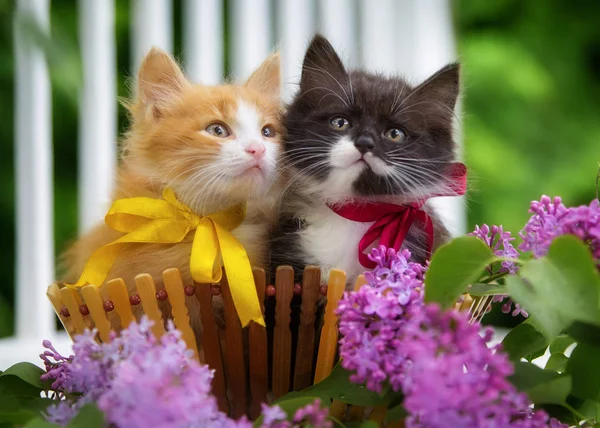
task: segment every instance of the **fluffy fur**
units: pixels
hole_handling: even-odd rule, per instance
[[[266,262],[268,232],[276,214],[273,194],[276,186],[272,186],[280,150],[281,114],[279,97],[280,83],[279,55],[274,54],[267,58],[245,84],[214,86],[194,85],[187,81],[176,62],[166,53],[154,48],[144,60],[138,74],[136,99],[127,105],[132,117],[132,126],[124,141],[123,162],[119,169],[114,199],[144,196],[159,199],[165,186],[173,188],[179,200],[201,215],[209,214],[238,203],[247,202],[247,216],[243,223],[232,232],[244,246],[253,265],[264,266]],[[173,267],[180,269],[185,284],[192,284],[189,263],[193,232],[182,243],[170,245],[147,244],[131,245],[123,249],[109,274],[108,279],[122,277],[133,291],[135,275],[143,272],[152,275],[158,288],[162,288],[162,270]],[[100,224],[75,243],[65,254],[64,261],[67,271],[64,282],[76,282],[87,260],[97,248],[118,238],[121,234],[110,229],[104,224]],[[198,303],[195,298],[187,298],[193,326],[197,334],[201,329]],[[167,316],[170,308],[165,304],[162,308]],[[113,327],[118,328],[118,320],[113,319]]]
[[[288,172],[288,181],[277,228],[272,238],[272,265],[291,264],[299,271],[306,264],[322,265],[325,279],[332,267],[346,270],[350,282],[365,269],[358,263],[357,246],[360,239],[372,223],[358,223],[342,218],[329,209],[326,204],[338,204],[348,201],[380,201],[403,204],[443,191],[449,186],[444,171],[454,159],[455,144],[452,137],[454,109],[459,90],[457,64],[449,64],[418,86],[412,86],[400,77],[387,77],[362,71],[347,71],[331,45],[322,36],[315,36],[306,53],[299,90],[284,119],[287,134],[284,143],[283,163]],[[425,257],[424,239],[421,231],[414,227],[404,243],[421,262]],[[432,213],[436,227],[436,245],[447,237],[447,232]]]

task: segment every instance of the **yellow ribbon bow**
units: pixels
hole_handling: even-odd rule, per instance
[[[222,279],[221,258],[227,273],[233,301],[242,325],[246,326],[251,320],[265,326],[260,307],[249,260],[244,247],[229,231],[240,225],[245,216],[245,206],[237,205],[216,213],[201,217],[196,214],[188,207],[177,200],[173,191],[168,188],[163,191],[163,200],[144,197],[135,197],[116,200],[105,217],[106,225],[126,235],[96,250],[88,261],[78,282],[68,286],[72,288],[78,288],[88,284],[101,285],[106,279],[122,246],[131,243],[175,244],[183,241],[190,231],[195,230],[190,259],[190,269],[193,280],[200,283],[217,283]]]

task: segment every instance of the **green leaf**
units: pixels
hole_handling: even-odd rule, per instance
[[[512,298],[523,306],[540,323],[542,333],[549,338],[553,338],[576,320],[600,325],[600,310],[599,306],[600,280],[594,262],[587,246],[573,236],[563,236],[556,239],[552,244],[546,257],[530,261],[521,267],[519,274],[523,279],[513,276],[506,277],[506,284]]]
[[[592,346],[600,347],[600,327],[587,323],[576,321],[566,329],[567,333],[575,339],[575,341],[580,342],[586,343]]]
[[[387,411],[385,418],[385,422],[390,422],[401,421],[405,419],[407,417],[408,413],[401,404],[400,404],[393,407]]]
[[[548,341],[543,334],[538,331],[528,320],[511,329],[502,342],[502,347],[512,361],[517,361],[524,356],[535,353],[541,350],[545,350],[548,344]]]
[[[592,400],[585,400],[577,407],[577,411],[589,419],[593,419],[600,420],[600,402]]]
[[[573,338],[566,334],[562,334],[555,338],[550,345],[549,348],[551,354],[560,353],[564,353],[568,347],[574,343],[575,341]]]
[[[486,267],[496,259],[490,248],[478,238],[473,236],[466,236],[453,239],[447,244],[439,248],[434,254],[425,279],[425,301],[438,303],[444,307],[450,307],[461,294],[466,291],[467,286],[477,281]]]
[[[554,371],[542,369],[532,363],[518,362],[515,365],[515,372],[509,379],[518,390],[527,393],[531,400],[537,404],[564,404],[567,397],[571,390],[571,377],[567,375],[560,375]]]
[[[0,396],[4,396],[8,395],[22,397],[35,398],[40,397],[41,389],[36,387],[16,376],[10,375],[4,376],[4,375],[0,377]]]
[[[512,384],[520,391],[526,391],[534,387],[548,382],[560,376],[555,371],[545,370],[540,368],[534,364],[520,361],[514,364],[515,372],[509,379]]]
[[[600,347],[596,347],[583,343],[579,343],[571,355],[567,364],[566,372],[573,378],[573,385],[572,394],[583,399],[591,399],[596,401],[600,401]]]
[[[560,405],[564,404],[571,390],[572,381],[570,376],[566,375],[562,375],[551,380],[550,381],[538,384],[530,388],[525,391],[533,403],[538,404],[556,404]]]
[[[313,403],[317,399],[321,398],[317,396],[304,396],[300,397],[286,398],[289,394],[286,395],[275,401],[272,405],[278,405],[286,414],[288,418],[292,417],[295,413],[297,409]],[[254,427],[260,427],[263,422],[263,416],[261,415],[253,424]],[[322,408],[328,405],[330,401],[321,402]],[[78,427],[71,427],[71,425],[67,428],[80,428]],[[85,426],[81,426],[81,428],[86,428]]]
[[[497,284],[476,283],[472,285],[468,289],[464,290],[469,293],[471,296],[478,297],[489,295],[507,295],[508,291],[505,285]]]
[[[102,428],[105,426],[104,415],[102,411],[100,411],[96,405],[92,403],[85,405],[71,421],[67,426],[67,428]]]
[[[369,421],[365,421],[360,424],[360,428],[377,428],[380,426],[376,422],[368,420]]]
[[[33,364],[25,362],[21,362],[14,365],[9,368],[4,372],[0,376],[0,378],[11,375],[15,376],[40,390],[48,389],[50,382],[44,382],[39,378],[46,372],[39,367]]]
[[[333,399],[338,400],[344,403],[353,405],[368,406],[378,405],[386,403],[386,397],[369,390],[363,385],[357,384],[349,380],[350,373],[346,370],[338,363],[327,378],[320,382],[302,391],[288,393],[280,399],[298,398],[304,396],[321,398],[323,402]]]
[[[545,369],[552,370],[562,373],[565,371],[567,363],[569,359],[567,356],[562,353],[558,352],[558,353],[551,354],[546,364]]]
[[[13,395],[0,395],[0,425],[3,423],[8,423],[20,426],[24,425],[41,414],[48,406],[55,403],[55,401],[45,398],[40,398],[38,393],[38,397],[32,398]]]
[[[27,423],[24,428],[57,428],[61,426],[54,424],[53,424],[40,417],[38,417],[31,420]]]

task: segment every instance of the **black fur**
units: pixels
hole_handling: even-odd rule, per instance
[[[400,153],[402,157],[415,160],[401,162],[407,167],[420,168],[420,181],[428,181],[440,176],[440,167],[443,161],[451,162],[454,158],[454,143],[452,137],[452,117],[459,89],[459,64],[451,64],[443,68],[417,87],[411,87],[402,77],[387,77],[361,71],[346,71],[335,51],[326,39],[321,36],[315,36],[305,55],[299,92],[290,106],[284,120],[286,132],[284,161],[305,172],[321,179],[326,177],[330,168],[311,168],[317,162],[326,158],[328,154],[315,152],[316,157],[305,158],[305,153],[291,150],[299,147],[320,149],[327,146],[329,142],[340,137],[340,132],[332,129],[328,121],[333,117],[340,115],[349,119],[352,125],[346,134],[354,140],[363,135],[371,136],[375,143],[373,154],[384,160],[393,161],[400,146],[384,137],[382,133],[391,128],[398,127],[406,133],[407,138],[402,144],[407,149]],[[409,193],[408,183],[390,182],[377,175],[370,169],[366,169],[353,186],[357,196]],[[433,163],[422,162],[430,159],[437,159]]]
[[[324,37],[316,35],[305,54],[299,91],[288,109],[284,122],[287,134],[284,143],[284,163],[292,175],[299,172],[310,180],[324,182],[332,171],[332,166],[326,164],[332,142],[337,141],[341,135],[347,135],[357,146],[360,139],[366,139],[372,146],[371,153],[398,171],[398,179],[389,179],[376,174],[371,168],[365,168],[352,183],[352,199],[387,197],[410,197],[420,188],[444,185],[444,170],[454,159],[455,144],[452,137],[454,110],[459,91],[459,64],[447,65],[418,86],[412,86],[400,77],[388,77],[362,71],[347,71],[333,48]],[[305,190],[305,181],[292,182],[284,198],[282,213],[272,241],[272,266],[290,264],[299,269],[307,263],[315,263],[308,255],[299,253],[297,231],[309,226],[293,208],[299,200],[304,200],[308,206],[319,198],[327,199],[327,195],[309,195]],[[385,132],[393,128],[401,129],[407,137],[401,143],[394,142],[384,136]],[[346,118],[352,125],[343,131],[331,128],[331,118],[340,116]],[[415,239],[407,238],[407,244]]]

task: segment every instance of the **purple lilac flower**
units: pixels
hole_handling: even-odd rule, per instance
[[[65,398],[47,410],[47,420],[65,426],[84,404],[94,401],[104,413],[107,421],[117,427],[233,427],[248,428],[252,425],[245,418],[235,422],[218,410],[216,399],[211,393],[211,383],[213,372],[208,366],[201,365],[194,359],[181,338],[181,334],[171,324],[159,342],[150,331],[151,323],[145,318],[138,324],[133,322],[119,337],[113,336],[112,342],[100,344],[95,341],[96,331],[89,331],[76,337],[74,345],[74,356],[66,358],[57,353],[48,341],[43,344],[48,350],[42,356],[49,370],[43,377],[55,380],[54,384]]]
[[[484,224],[480,227],[477,225],[474,231],[468,234],[470,236],[475,236],[479,238],[491,248],[495,256],[515,259],[519,257],[519,253],[510,242],[516,238],[511,236],[511,232],[505,232],[502,225],[498,226],[493,225],[490,229],[489,225]],[[513,261],[502,261],[499,272],[503,272],[513,274],[517,273],[518,268]]]
[[[551,198],[543,194],[540,200],[531,203],[529,212],[533,214],[519,235],[523,239],[523,243],[518,247],[522,251],[531,251],[534,257],[541,257],[546,254],[551,243],[556,237],[567,234],[575,235],[589,246],[595,258],[600,259],[600,204],[597,199],[592,201],[588,206],[584,205],[578,207],[568,208],[564,206],[560,197]]]
[[[352,372],[351,381],[364,384],[369,389],[380,393],[386,386],[395,391],[402,391],[405,397],[404,406],[411,414],[406,422],[408,427],[431,427],[439,428],[460,426],[487,427],[497,426],[544,427],[548,425],[548,415],[541,411],[532,411],[526,396],[518,392],[506,378],[513,373],[513,367],[507,357],[497,348],[489,349],[486,342],[492,337],[489,330],[481,337],[479,324],[470,324],[467,313],[452,311],[443,312],[437,305],[423,305],[423,266],[410,262],[410,254],[407,250],[399,253],[380,247],[371,253],[371,259],[379,263],[373,272],[366,275],[369,282],[358,291],[345,294],[339,306],[340,350],[342,366]]]
[[[65,363],[70,363],[74,356],[66,357],[62,356],[53,346],[49,340],[44,340],[42,344],[47,350],[40,354],[40,357],[43,361],[47,372],[41,376],[41,380],[45,381],[50,379],[54,380],[51,386],[53,390],[62,390],[69,376],[69,364],[62,364]]]
[[[57,404],[48,408],[46,416],[49,421],[65,427],[85,404],[95,402],[105,415],[106,421],[115,427],[186,427],[249,428],[253,425],[245,418],[235,421],[219,411],[216,399],[211,393],[213,370],[193,359],[191,352],[181,338],[181,333],[170,324],[165,335],[159,340],[151,333],[151,322],[145,317],[138,323],[133,323],[118,336],[113,335],[111,342],[100,344],[95,341],[96,331],[88,331],[74,339],[74,355],[67,358],[59,354],[48,340],[42,343],[47,350],[41,355],[47,370],[42,379],[54,379],[53,387],[59,394]],[[327,408],[320,409],[320,400],[297,410],[291,421],[286,420],[287,416],[278,406],[263,406],[264,423],[261,428],[297,428],[310,425],[314,428],[331,428]]]
[[[369,257],[378,264],[374,270],[365,274],[368,284],[356,292],[346,293],[340,302],[337,312],[340,316],[339,329],[342,336],[340,343],[340,353],[344,368],[353,372],[351,380],[358,383],[366,383],[369,389],[381,392],[386,381],[397,391],[401,386],[401,378],[405,361],[401,348],[402,344],[397,339],[406,320],[404,316],[411,306],[421,306],[423,299],[423,276],[425,268],[417,263],[409,262],[410,253],[407,249],[397,253],[392,249],[381,247],[373,249]]]
[[[263,425],[271,427],[275,427],[277,422],[281,422],[286,420],[287,416],[285,412],[277,405],[270,407],[264,402],[261,406],[261,414],[263,417]]]
[[[487,426],[540,427],[546,426],[549,417],[543,412],[534,412],[530,409],[527,395],[518,392],[507,379],[513,372],[513,367],[506,355],[497,348],[489,349],[485,343],[491,339],[491,330],[487,330],[481,338],[479,325],[469,323],[467,315],[456,311],[442,311],[436,304],[422,307],[414,307],[409,315],[411,320],[404,326],[402,339],[406,356],[410,363],[406,367],[403,389],[405,395],[404,406],[410,414],[406,427],[431,427],[440,428],[462,426],[480,427]]]
[[[328,408],[321,408],[321,401],[317,398],[314,402],[307,405],[296,410],[291,422],[286,419],[286,413],[280,407],[276,405],[269,407],[263,404],[262,409],[263,422],[260,428],[299,428],[303,427],[320,428],[331,428],[333,424],[328,418]]]
[[[99,408],[107,415],[107,421],[118,426],[127,427],[153,426],[158,428],[178,426],[185,427],[223,425],[224,420],[219,413],[216,398],[210,393],[213,371],[204,365],[193,364],[188,351],[177,330],[171,330],[170,334],[164,335],[161,339],[161,346],[153,346],[148,349],[133,349],[123,362],[115,367],[110,387],[102,394],[97,403]]]
[[[492,249],[494,254],[499,257],[505,257],[515,259],[519,257],[519,253],[511,243],[515,238],[511,236],[511,233],[503,231],[503,226],[496,226],[494,225],[490,228],[487,224],[483,224],[480,228],[477,224],[474,232],[467,234],[470,236],[476,236]],[[512,313],[513,316],[523,315],[524,317],[528,317],[528,313],[517,303],[514,302],[505,295],[498,295],[493,298],[492,302],[505,302],[502,307],[502,313]],[[500,273],[517,274],[519,267],[512,261],[505,260],[501,262],[501,268],[497,271]],[[491,310],[491,305],[489,305],[486,311]],[[491,268],[488,268],[491,274]]]

